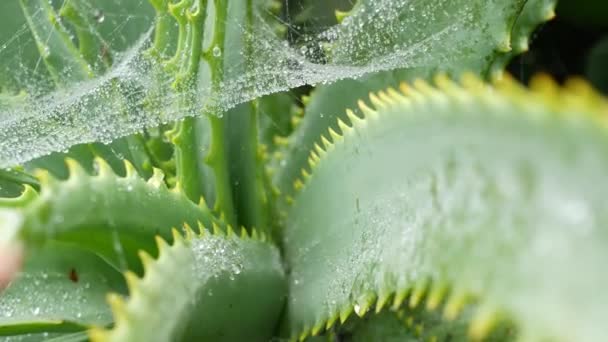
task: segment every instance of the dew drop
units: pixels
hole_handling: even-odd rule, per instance
[[[96,10],[94,14],[94,18],[97,23],[103,23],[105,19],[105,17],[104,13],[100,10]]]
[[[219,46],[214,46],[212,50],[212,53],[215,58],[216,56],[216,58],[221,56],[222,52]]]

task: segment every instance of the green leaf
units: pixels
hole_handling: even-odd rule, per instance
[[[43,170],[38,176],[41,183],[41,194],[17,214],[23,218],[15,227],[26,244],[34,246],[49,240],[57,240],[76,243],[100,254],[118,268],[123,269],[128,266],[137,270],[139,265],[135,253],[140,248],[154,253],[153,236],[158,234],[169,239],[171,227],[182,227],[185,223],[196,227],[199,223],[209,228],[215,225],[224,226],[215,219],[203,200],[198,205],[188,199],[179,188],[168,189],[164,183],[162,173],[157,169],[154,176],[147,181],[139,177],[130,163],[125,162],[126,173],[124,177],[117,176],[102,159],[96,159],[97,175],[89,175],[76,161],[67,159],[70,177],[62,182]]]
[[[515,56],[524,52],[528,51],[531,37],[536,27],[543,23],[555,17],[555,9],[557,0],[527,0],[521,13],[517,18],[511,32],[511,51],[505,53],[497,54],[490,68],[488,76],[494,79],[500,79],[503,75],[504,70],[511,59]]]
[[[400,307],[410,290],[409,304],[415,307],[426,290],[439,303],[448,292],[445,307],[446,316],[454,317],[469,297],[477,299],[479,307],[468,330],[473,338],[482,338],[501,316],[510,317],[523,340],[602,340],[602,325],[608,305],[605,297],[596,297],[597,285],[608,282],[608,274],[600,271],[608,261],[607,240],[608,206],[605,200],[605,171],[608,166],[608,133],[606,129],[606,101],[580,83],[573,83],[566,92],[547,80],[536,80],[533,94],[509,81],[497,89],[465,76],[464,89],[441,77],[437,81],[440,91],[419,80],[414,88],[404,85],[401,93],[389,89],[370,98],[376,109],[361,105],[366,119],[350,116],[352,128],[340,122],[342,134],[330,133],[333,142],[311,153],[311,175],[303,184],[289,213],[284,241],[286,260],[291,269],[287,321],[292,337],[320,330],[339,318],[344,321],[352,312],[362,315],[374,305]]]
[[[346,119],[346,109],[352,108],[360,115],[359,111],[355,109],[357,101],[369,93],[391,86],[396,86],[399,82],[421,78],[428,78],[439,70],[456,76],[467,70],[475,70],[479,76],[485,77],[489,69],[493,78],[500,78],[506,65],[511,58],[527,49],[528,38],[534,28],[542,22],[551,18],[555,4],[555,0],[531,0],[526,2],[522,11],[523,1],[514,1],[510,3],[504,2],[496,8],[491,9],[495,4],[486,1],[484,4],[467,1],[467,5],[454,1],[437,4],[421,2],[412,5],[412,13],[434,19],[423,25],[415,25],[398,37],[403,40],[404,49],[409,48],[407,42],[416,36],[425,34],[433,36],[433,31],[441,27],[460,24],[461,16],[478,17],[481,11],[494,11],[501,14],[498,18],[488,15],[482,17],[481,21],[489,21],[486,25],[496,31],[494,40],[485,37],[473,51],[465,44],[458,43],[458,38],[446,41],[446,46],[454,44],[450,48],[451,54],[450,58],[441,57],[441,53],[434,54],[429,51],[429,61],[424,63],[425,67],[409,68],[383,72],[353,80],[344,80],[328,85],[320,85],[315,88],[306,104],[304,116],[293,134],[289,136],[285,146],[278,149],[270,167],[273,174],[273,183],[285,197],[293,195],[294,186],[293,182],[300,176],[300,170],[306,165],[308,154],[317,138],[329,127],[336,129],[336,118]],[[364,1],[360,10],[357,6],[351,20],[357,20],[356,11],[367,11],[371,5]],[[408,16],[404,17],[395,18],[395,24],[404,25],[400,20],[414,20]],[[500,42],[495,39],[503,35],[504,40]],[[449,13],[460,13],[445,17]],[[383,34],[383,30],[372,34]]]
[[[80,55],[76,47],[72,41],[67,30],[62,24],[61,20],[49,1],[43,0],[20,0],[21,5],[29,27],[35,40],[42,60],[56,83],[64,85],[71,82],[84,80],[92,76],[92,71],[90,67]]]
[[[275,247],[262,241],[247,237],[239,238],[231,234],[227,236],[205,234],[199,238],[190,231],[185,241],[176,231],[173,246],[167,245],[162,239],[158,239],[159,257],[155,261],[145,254],[141,255],[146,271],[142,279],[128,272],[126,276],[129,287],[130,297],[125,300],[118,296],[111,297],[110,301],[116,320],[115,326],[110,330],[95,329],[90,334],[92,341],[205,341],[268,341],[272,336],[283,305],[286,287],[279,252]]]
[[[54,242],[49,242],[44,248],[34,251],[28,258],[23,270],[4,292],[0,294],[0,336],[30,333],[66,332],[83,330],[92,324],[105,325],[112,322],[112,316],[105,300],[106,292],[111,291],[126,294],[126,286],[120,273],[94,254],[71,245]]]

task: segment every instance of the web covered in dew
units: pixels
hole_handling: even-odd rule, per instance
[[[494,42],[500,39],[480,18],[507,16],[518,6],[487,5],[488,1],[448,0],[361,0],[340,24],[335,21],[333,12],[337,8],[351,10],[351,1],[283,0],[283,13],[274,13],[264,6],[256,7],[254,25],[249,27],[238,21],[227,22],[228,27],[241,33],[244,41],[251,42],[247,51],[233,51],[241,48],[227,43],[224,56],[214,50],[214,58],[225,58],[225,77],[217,87],[212,87],[207,70],[202,67],[196,86],[189,90],[195,100],[186,108],[180,104],[181,95],[171,89],[175,78],[170,75],[156,72],[163,67],[149,57],[148,51],[154,36],[154,10],[147,0],[65,0],[52,2],[55,8],[61,8],[68,1],[78,1],[85,22],[77,29],[86,30],[99,41],[99,57],[111,61],[107,68],[90,79],[61,86],[54,85],[39,54],[47,52],[34,38],[20,10],[19,2],[10,0],[0,3],[5,23],[0,29],[0,91],[0,167],[7,167],[56,151],[63,151],[76,144],[97,141],[108,143],[117,138],[182,118],[205,113],[219,115],[239,104],[266,95],[308,84],[330,83],[345,78],[355,78],[375,71],[442,65],[476,54],[484,42]],[[285,26],[287,34],[277,34],[275,27]]]

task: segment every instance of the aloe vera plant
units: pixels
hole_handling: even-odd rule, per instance
[[[71,0],[59,4],[45,0],[21,0],[4,4],[6,15],[24,19],[18,36],[8,32],[9,42],[28,34],[21,56],[32,69],[24,81],[5,75],[2,79],[0,134],[15,150],[0,153],[4,168],[0,172],[0,296],[0,336],[9,341],[259,341],[282,340],[335,341],[548,341],[604,341],[608,300],[602,289],[608,282],[608,233],[605,172],[608,168],[608,102],[582,80],[572,79],[563,86],[542,75],[533,79],[529,88],[503,73],[510,58],[527,50],[534,27],[554,17],[555,0],[358,1],[355,5],[340,1],[206,0],[150,0],[149,4]],[[142,22],[103,24],[107,14],[135,11]],[[277,92],[311,82],[318,86]],[[119,29],[122,40],[111,39]]]

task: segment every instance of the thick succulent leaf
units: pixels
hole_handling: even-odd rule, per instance
[[[0,335],[14,335],[28,333],[66,332],[83,330],[92,325],[105,325],[112,322],[112,316],[105,300],[106,293],[110,291],[126,293],[125,283],[120,273],[96,255],[71,245],[54,242],[50,242],[41,249],[37,250],[29,256],[23,269],[4,292],[0,293]]]
[[[391,342],[445,341],[470,341],[468,334],[468,321],[471,317],[472,310],[468,310],[455,320],[446,320],[438,311],[430,311],[423,307],[419,307],[412,309],[408,308],[395,311],[386,310],[376,314],[371,314],[354,322],[348,322],[334,333],[340,340],[344,339],[354,342],[374,341]],[[517,340],[510,327],[506,326],[493,332],[485,341],[497,341],[504,342]]]
[[[517,18],[511,32],[511,49],[509,52],[496,55],[490,68],[488,76],[494,79],[500,79],[503,75],[504,70],[511,59],[518,54],[528,51],[530,40],[533,32],[536,27],[542,23],[551,19],[555,16],[555,9],[557,0],[527,0],[527,1],[521,13]]]
[[[345,109],[355,107],[357,100],[365,96],[371,91],[377,91],[390,86],[395,86],[399,81],[426,78],[440,70],[457,76],[466,70],[477,70],[479,76],[485,77],[489,69],[493,78],[500,78],[507,62],[514,56],[526,50],[529,36],[537,25],[551,18],[555,4],[555,0],[530,0],[526,2],[503,2],[499,5],[487,1],[483,4],[462,3],[455,1],[438,4],[421,2],[412,5],[414,13],[437,19],[428,21],[428,26],[412,25],[412,36],[421,34],[427,30],[433,30],[442,25],[450,25],[441,22],[441,18],[447,13],[465,12],[464,16],[477,17],[479,12],[488,11],[500,13],[500,17],[496,20],[484,19],[489,20],[488,27],[496,32],[508,30],[497,36],[504,35],[504,40],[490,42],[481,39],[474,55],[469,55],[469,45],[457,43],[458,39],[448,42],[455,45],[456,52],[449,58],[437,58],[425,63],[425,67],[403,69],[384,72],[354,80],[343,80],[330,85],[320,85],[312,93],[306,105],[304,116],[300,121],[294,133],[290,135],[274,156],[271,166],[274,184],[284,196],[291,196],[293,192],[293,183],[300,175],[301,168],[306,165],[308,154],[317,138],[331,125],[335,130],[336,117],[346,121]],[[362,6],[355,8],[353,20],[356,20],[356,11],[364,10]],[[490,9],[493,5],[498,7]]]
[[[349,115],[354,129],[340,122],[343,137],[330,129],[332,143],[311,152],[311,176],[303,180],[288,217],[284,242],[286,259],[291,271],[287,318],[292,336],[322,329],[328,323],[347,318],[353,311],[363,315],[376,301],[380,308],[394,295],[393,304],[399,306],[410,289],[414,289],[409,304],[416,304],[433,279],[429,295],[439,302],[448,288],[452,290],[446,304],[446,314],[453,317],[469,295],[482,301],[469,330],[473,337],[482,337],[502,313],[513,319],[522,338],[599,341],[607,337],[602,325],[608,305],[607,296],[597,296],[608,281],[604,268],[608,260],[608,205],[605,200],[608,139],[606,124],[607,102],[576,81],[570,91],[562,91],[549,80],[534,81],[542,92],[530,93],[507,81],[500,89],[490,88],[467,76],[464,89],[440,77],[438,91],[421,81],[415,83],[416,90],[404,84],[402,94],[393,90],[370,96],[376,111],[362,104],[365,120]]]
[[[42,60],[56,83],[62,84],[66,84],[70,82],[83,80],[92,76],[92,71],[90,67],[80,55],[69,34],[51,3],[45,0],[20,0],[21,6],[31,32],[35,40]]]
[[[198,205],[188,199],[178,187],[170,190],[165,186],[162,173],[156,169],[155,175],[147,181],[139,177],[130,163],[125,162],[126,176],[122,177],[116,175],[102,158],[96,160],[97,175],[89,175],[76,161],[67,159],[70,174],[67,180],[58,180],[45,171],[39,173],[41,188],[40,195],[21,209],[14,211],[22,218],[11,227],[6,227],[8,232],[15,230],[26,244],[34,246],[48,240],[57,240],[76,243],[97,252],[117,267],[123,269],[127,267],[139,269],[135,252],[140,248],[154,253],[153,235],[159,234],[166,238],[171,238],[170,227],[180,227],[184,224],[195,226],[200,223],[210,229],[215,221],[210,210],[202,199]]]
[[[149,341],[268,341],[273,333],[283,306],[286,288],[282,266],[278,249],[270,244],[244,235],[240,238],[232,234],[226,236],[206,234],[197,237],[189,230],[186,241],[175,231],[174,244],[170,246],[158,238],[159,256],[155,261],[145,254],[141,255],[146,271],[142,279],[131,273],[126,274],[130,295],[126,300],[118,296],[110,296],[109,300],[115,316],[115,325],[111,330],[95,329],[90,334],[92,341]]]
[[[303,117],[296,117],[296,130],[285,139],[283,144],[277,148],[269,167],[273,178],[273,182],[284,197],[291,196],[295,191],[293,182],[301,176],[300,171],[307,163],[309,153],[320,135],[326,132],[328,126],[337,129],[336,118],[346,119],[346,109],[355,107],[358,100],[366,96],[371,91],[377,91],[390,86],[397,86],[401,80],[421,76],[430,76],[430,71],[423,69],[405,70],[384,72],[354,80],[343,80],[331,85],[321,85],[315,88],[309,97],[304,98],[305,107]]]

